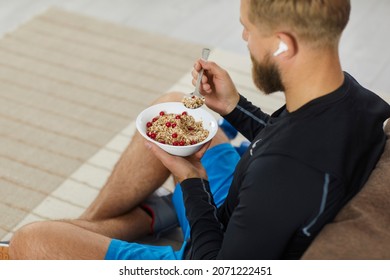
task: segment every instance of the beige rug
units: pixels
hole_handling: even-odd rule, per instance
[[[56,9],[51,9],[43,14],[36,17],[0,40],[0,240],[8,234],[36,207],[61,185],[93,155],[108,143],[114,136],[123,131],[142,109],[160,94],[168,89],[187,73],[200,53],[202,46],[192,44]]]

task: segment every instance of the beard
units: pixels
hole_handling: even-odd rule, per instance
[[[281,78],[281,74],[279,69],[275,63],[271,61],[271,57],[270,54],[267,54],[262,62],[257,62],[251,54],[251,59],[253,64],[252,69],[252,74],[254,83],[256,87],[267,95],[279,91],[286,91]]]

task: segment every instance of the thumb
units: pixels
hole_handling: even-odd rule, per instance
[[[157,145],[146,140],[144,144],[145,144],[146,148],[150,150],[163,164],[164,165],[168,168],[175,162],[175,159],[176,157],[166,152],[159,147]]]
[[[208,74],[216,75],[218,76],[222,74],[223,70],[219,65],[212,61],[208,61],[201,59],[199,59],[199,63],[204,70],[206,70]]]
[[[205,152],[206,152],[209,147],[211,143],[211,140],[209,141],[202,146],[200,150],[195,153],[196,158],[198,158],[200,160],[203,156]]]
[[[211,62],[202,58],[199,58],[198,61],[201,65],[201,66],[205,66],[208,65],[208,62]]]
[[[201,59],[198,60],[198,61],[202,68],[208,71],[212,70],[212,68],[216,66],[215,62],[213,66],[213,63],[211,61],[207,61],[201,58]]]

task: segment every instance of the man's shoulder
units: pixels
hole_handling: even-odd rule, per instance
[[[345,75],[345,79],[347,80],[349,86],[348,89],[348,96],[351,98],[357,99],[362,105],[366,105],[367,103],[365,102],[369,102],[372,104],[376,104],[380,105],[385,108],[388,107],[390,108],[390,105],[385,101],[376,93],[375,92],[359,83],[352,75],[344,71]]]

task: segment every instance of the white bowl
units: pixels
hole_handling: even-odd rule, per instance
[[[154,105],[146,109],[139,114],[136,120],[136,125],[137,129],[142,136],[146,139],[154,143],[167,152],[173,155],[182,156],[188,156],[195,153],[202,147],[202,145],[211,140],[215,135],[217,131],[218,127],[217,121],[215,119],[209,112],[202,108],[194,109],[189,109],[184,106],[181,102],[168,102]],[[193,145],[181,146],[176,146],[165,144],[160,143],[154,140],[146,135],[146,124],[151,121],[154,117],[159,116],[160,111],[164,111],[166,113],[171,113],[180,114],[185,111],[197,121],[202,121],[203,127],[209,131],[208,137],[203,141]]]

